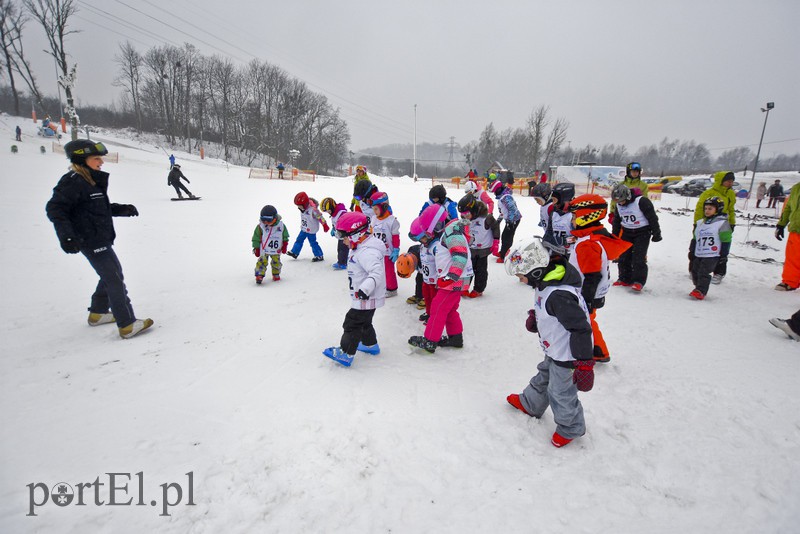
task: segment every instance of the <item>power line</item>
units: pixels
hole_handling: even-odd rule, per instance
[[[736,148],[757,146],[759,143],[755,143],[751,144],[745,144],[733,146],[726,147],[712,148],[708,151],[714,151],[731,149]],[[788,139],[776,141],[762,143],[763,145],[774,144],[778,144],[787,142],[800,141],[800,138],[795,138],[791,139]]]

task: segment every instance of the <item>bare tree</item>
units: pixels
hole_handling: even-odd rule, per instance
[[[67,104],[66,113],[71,125],[72,140],[77,139],[79,123],[79,118],[74,105],[73,89],[76,77],[77,64],[70,66],[67,60],[67,54],[65,48],[65,40],[67,36],[78,31],[68,29],[69,18],[78,11],[73,0],[23,0],[23,4],[31,14],[42,26],[47,37],[50,48],[50,53],[55,59],[61,73],[59,84],[64,88]]]
[[[734,170],[742,169],[753,161],[754,153],[747,147],[738,147],[724,151],[716,160],[716,167],[722,169]]]
[[[143,63],[143,59],[130,42],[128,41],[119,45],[120,53],[115,57],[115,61],[120,67],[120,73],[114,81],[114,85],[122,88],[130,97],[136,119],[136,125],[137,131],[141,132],[142,126],[142,113],[140,88]]]
[[[540,165],[545,137],[545,130],[549,123],[548,114],[548,107],[541,105],[530,113],[527,120],[526,125],[527,132],[529,139],[528,167],[532,170],[540,170]]]
[[[35,102],[43,112],[45,108],[42,95],[37,86],[35,77],[32,72],[29,63],[25,57],[21,37],[24,26],[27,21],[25,15],[12,0],[0,0],[0,45],[2,49],[4,64],[14,98],[15,108],[15,113],[20,116],[19,93],[16,87],[15,72],[25,82]]]

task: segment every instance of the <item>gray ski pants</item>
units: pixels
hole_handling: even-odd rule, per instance
[[[574,439],[585,434],[585,425],[583,409],[578,397],[577,388],[572,380],[573,369],[557,366],[552,359],[546,356],[542,362],[537,366],[538,374],[531,379],[520,398],[522,405],[528,413],[535,417],[540,418],[549,405],[551,407],[557,427],[556,431],[563,437],[569,439]]]

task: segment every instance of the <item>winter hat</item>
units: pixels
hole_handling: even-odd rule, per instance
[[[504,187],[503,183],[498,180],[494,180],[488,187],[490,192],[494,193],[496,195],[500,194],[502,189],[504,188]]]

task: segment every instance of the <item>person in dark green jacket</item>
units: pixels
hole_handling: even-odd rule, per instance
[[[734,174],[729,171],[720,171],[713,175],[713,185],[699,196],[695,209],[694,218],[694,225],[704,218],[704,212],[703,207],[706,200],[712,197],[718,197],[724,202],[724,208],[721,210],[728,215],[728,221],[733,233],[736,221],[735,216],[736,194],[732,188],[734,181]],[[720,284],[727,272],[727,258],[721,258],[713,272],[712,284]],[[694,259],[694,254],[690,251],[690,273],[692,269],[692,263]]]

